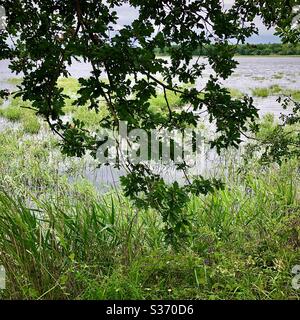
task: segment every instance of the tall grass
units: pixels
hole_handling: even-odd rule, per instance
[[[274,168],[257,172],[257,168],[245,174],[243,186],[231,184],[228,188],[206,198],[192,198],[188,208],[193,220],[193,228],[187,245],[176,253],[164,245],[158,216],[152,211],[137,212],[123,197],[108,196],[82,201],[66,196],[55,201],[40,201],[32,197],[29,206],[0,190],[0,259],[7,271],[7,291],[3,293],[4,297],[34,299],[127,299],[167,299],[172,298],[227,299],[276,299],[299,298],[299,293],[293,290],[290,284],[292,266],[298,263],[299,253],[299,196],[298,192],[299,178],[295,176],[290,163],[280,170]]]
[[[85,289],[84,282],[98,278],[103,281],[112,271],[116,264],[128,264],[141,250],[141,241],[144,248],[147,242],[144,234],[147,229],[141,227],[147,216],[144,216],[137,225],[135,214],[128,204],[123,202],[121,206],[115,206],[113,198],[108,202],[97,203],[71,202],[66,198],[61,202],[40,202],[32,197],[31,210],[21,202],[10,197],[4,192],[0,192],[0,243],[3,250],[1,254],[1,262],[7,270],[9,296],[15,298],[77,298]]]
[[[219,168],[218,173],[226,182],[226,189],[207,196],[192,197],[186,209],[192,225],[186,242],[176,251],[165,244],[162,230],[163,224],[158,214],[151,210],[138,210],[124,197],[119,189],[103,194],[84,177],[86,159],[68,159],[60,154],[56,139],[45,128],[42,135],[29,136],[22,127],[0,132],[0,265],[5,266],[7,277],[7,289],[0,292],[0,297],[7,299],[300,299],[300,293],[292,288],[292,266],[299,264],[300,242],[300,189],[299,160],[290,159],[281,165],[262,166],[254,157],[240,164],[231,162],[228,168]],[[274,118],[268,114],[261,125],[260,135],[268,134],[274,126]]]
[[[180,250],[176,251],[164,244],[161,221],[158,214],[152,211],[137,211],[118,189],[109,194],[101,195],[87,183],[79,184],[66,181],[66,172],[58,172],[53,158],[49,167],[49,157],[56,158],[58,162],[64,161],[55,150],[55,141],[42,141],[34,143],[20,131],[0,133],[0,175],[0,264],[5,266],[7,277],[7,289],[1,292],[1,298],[13,299],[298,299],[300,294],[291,287],[291,268],[299,262],[300,244],[299,233],[300,229],[299,210],[300,206],[298,162],[292,159],[281,166],[265,167],[250,161],[223,177],[227,182],[227,189],[205,197],[193,197],[186,209],[192,221],[192,227],[187,241]],[[24,152],[27,148],[28,157]]]

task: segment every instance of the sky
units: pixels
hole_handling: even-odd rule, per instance
[[[280,38],[274,35],[275,31],[273,28],[269,30],[267,30],[267,29],[259,19],[256,19],[256,23],[258,27],[259,31],[259,35],[252,36],[252,37],[247,39],[247,42],[252,44],[265,43],[281,43]],[[137,13],[135,9],[126,4],[117,10],[119,15],[119,20],[118,22],[120,26],[128,24],[137,17]],[[224,0],[225,7],[229,7],[233,4],[234,0]]]
[[[267,29],[259,18],[257,18],[255,22],[259,30],[259,34],[251,37],[247,39],[247,42],[252,44],[265,43],[280,43],[281,41],[279,37],[274,35],[275,31],[274,28],[268,29],[270,30]],[[226,8],[228,8],[234,4],[235,0],[224,0],[224,4]]]
[[[252,36],[251,38],[247,39],[247,42],[252,44],[265,43],[281,43],[280,38],[274,35],[274,29],[267,30],[267,29],[259,19],[256,19],[256,23],[258,27],[259,31],[259,35]],[[118,23],[120,28],[125,25],[131,24],[131,23],[137,16],[137,10],[132,7],[130,7],[128,3],[117,9],[119,19]],[[224,2],[224,7],[227,9],[231,7],[231,6],[234,2],[234,0],[223,0]],[[1,13],[1,6],[0,9],[0,15],[4,16]],[[0,29],[1,27],[1,20],[0,22]]]

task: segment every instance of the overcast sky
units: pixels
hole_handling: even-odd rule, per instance
[[[259,30],[259,35],[256,35],[248,39],[247,42],[252,43],[276,43],[280,42],[280,41],[279,37],[274,36],[274,29],[267,30],[265,26],[263,24],[259,19],[255,20]],[[132,7],[130,7],[128,3],[117,9],[119,18],[118,23],[121,26],[119,27],[130,24],[137,16],[137,10]],[[234,3],[234,0],[224,0],[224,4],[227,9]],[[0,16],[1,14],[1,6],[0,8]]]
[[[274,29],[267,30],[267,29],[259,19],[258,18],[256,22],[259,29],[259,35],[256,35],[248,39],[247,42],[254,44],[257,43],[278,43],[280,42],[280,38],[276,36],[274,36]],[[134,9],[127,4],[117,10],[119,14],[119,25],[124,25],[128,24],[132,21],[137,17],[137,13],[135,9]],[[224,0],[225,6],[228,7],[235,1],[233,0]]]

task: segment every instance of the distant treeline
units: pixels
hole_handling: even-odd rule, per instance
[[[236,46],[236,54],[239,55],[300,55],[300,44],[295,45],[289,44],[246,44],[244,45],[240,45]],[[209,52],[213,50],[213,46],[209,46],[200,48],[193,53],[199,56],[199,55],[206,56]],[[169,47],[164,49],[157,49],[157,54],[168,55],[169,51]]]

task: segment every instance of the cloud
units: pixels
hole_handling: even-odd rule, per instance
[[[118,19],[118,24],[123,26],[126,25],[130,25],[134,19],[135,20],[138,16],[138,10],[134,8],[128,4],[121,5],[123,6],[117,8],[116,10],[118,14],[119,20]]]
[[[257,26],[259,31],[259,35],[255,35],[251,37],[247,40],[247,42],[252,43],[270,43],[276,42],[276,43],[280,42],[280,38],[274,35],[275,31],[272,27],[269,31],[259,18],[256,18],[255,22]],[[123,6],[117,8],[116,10],[118,14],[119,18],[118,23],[119,27],[126,25],[130,25],[134,19],[136,19],[138,15],[138,9],[134,8],[128,4],[124,4]],[[235,1],[233,0],[224,0],[224,6],[228,8],[233,5]]]

